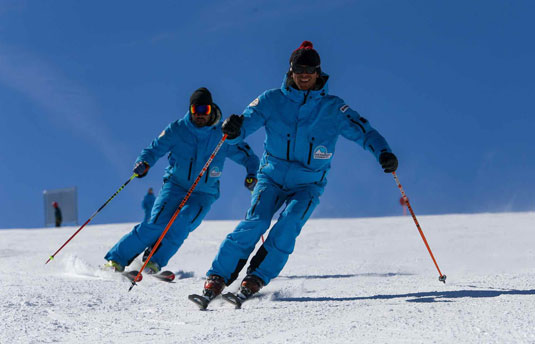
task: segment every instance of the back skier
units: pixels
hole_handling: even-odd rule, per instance
[[[340,135],[355,142],[373,154],[387,174],[396,170],[398,162],[386,141],[367,121],[338,97],[328,94],[328,75],[321,72],[319,55],[311,43],[306,41],[291,54],[289,70],[284,78],[281,88],[266,91],[248,105],[242,116],[232,115],[222,124],[223,133],[228,134],[228,143],[237,144],[261,127],[266,127],[265,149],[258,174],[258,182],[253,192],[251,206],[245,218],[223,242],[208,272],[202,295],[190,295],[190,299],[204,309],[212,299],[219,295],[226,286],[231,284],[245,265],[256,244],[269,227],[274,214],[285,203],[285,208],[263,244],[251,260],[238,294],[226,294],[225,298],[239,307],[241,302],[257,292],[280,273],[294,249],[296,238],[317,205],[326,184],[337,140]]]
[[[155,198],[152,187],[150,188],[149,188],[147,193],[144,197],[143,201],[142,202],[142,208],[144,211],[144,218],[143,222],[147,222],[150,220],[152,208],[154,204],[155,200]]]
[[[164,182],[152,209],[150,220],[136,225],[131,232],[122,237],[109,251],[105,256],[107,268],[117,271],[123,271],[142,252],[156,242],[190,187],[221,138],[221,112],[217,105],[213,103],[211,93],[205,88],[199,88],[190,97],[190,107],[184,118],[171,123],[138,157],[133,171],[140,178],[145,176],[158,159],[167,154],[169,163],[164,176]],[[211,205],[219,196],[219,180],[227,157],[244,166],[246,170],[245,187],[252,190],[257,181],[256,174],[259,164],[259,159],[245,142],[234,145],[224,144],[181,211],[144,270],[149,273],[157,273],[178,250],[190,232],[197,228],[210,209]]]

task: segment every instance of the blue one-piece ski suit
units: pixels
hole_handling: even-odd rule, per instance
[[[153,206],[155,201],[155,197],[153,193],[147,193],[144,198],[142,202],[142,207],[144,211],[145,214],[143,222],[147,222],[150,220],[152,209]]]
[[[191,121],[189,111],[185,117],[172,123],[146,148],[142,152],[135,162],[146,161],[150,167],[163,155],[168,154],[169,166],[165,169],[164,182],[152,209],[150,220],[136,225],[131,232],[122,237],[116,245],[106,254],[105,259],[117,262],[123,266],[129,265],[145,248],[150,247],[156,242],[216,146],[222,138],[220,121],[210,126],[197,128]],[[164,267],[186,239],[189,233],[199,226],[212,204],[219,196],[219,180],[227,157],[244,166],[247,171],[247,175],[256,175],[259,165],[259,159],[245,142],[235,145],[230,145],[225,142],[191,195],[151,259],[161,267]],[[220,114],[218,109],[218,119]]]
[[[223,277],[227,285],[233,282],[246,263],[257,242],[269,227],[274,214],[285,203],[285,208],[264,242],[250,262],[247,272],[260,278],[266,285],[280,273],[293,250],[297,236],[315,208],[327,182],[327,176],[335,150],[335,145],[340,135],[359,144],[378,158],[382,152],[392,152],[385,139],[372,127],[368,121],[353,110],[341,99],[328,93],[327,75],[323,74],[320,78],[324,84],[320,89],[304,91],[293,88],[285,77],[281,88],[266,91],[251,103],[244,111],[244,119],[239,136],[228,143],[238,143],[261,127],[265,128],[266,136],[264,144],[265,149],[258,174],[258,182],[253,193],[251,206],[245,218],[223,241],[207,275],[218,275]]]

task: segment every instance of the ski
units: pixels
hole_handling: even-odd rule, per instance
[[[226,301],[234,305],[236,309],[240,309],[243,303],[244,302],[248,299],[246,296],[241,293],[236,294],[229,292],[222,295],[222,298]]]
[[[139,272],[138,270],[118,271],[111,268],[107,266],[100,266],[100,270],[107,273],[111,272],[114,274],[120,274],[132,282],[135,279]],[[140,282],[143,277],[140,273],[139,279],[135,282]]]
[[[201,310],[206,310],[208,305],[209,304],[211,300],[201,295],[196,294],[192,294],[188,296],[188,299],[197,305],[200,309]]]
[[[131,270],[122,272],[120,273],[132,282],[135,279],[139,272],[140,271],[134,270]],[[140,282],[142,279],[143,277],[140,273],[138,280],[136,280],[136,282]]]
[[[167,282],[169,283],[173,282],[176,276],[172,271],[167,270],[156,274],[149,275],[161,281]]]

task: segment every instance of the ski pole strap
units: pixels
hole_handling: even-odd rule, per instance
[[[405,202],[410,212],[418,230],[430,255],[435,266],[439,273],[439,281],[444,282],[445,284],[446,279],[446,275],[442,274],[432,252],[424,234],[413,210],[402,186],[397,176],[396,172],[392,172],[392,174],[400,191]]]
[[[138,274],[134,279],[131,286],[130,285],[129,292],[136,284],[135,282],[140,276],[149,262],[151,258],[156,251],[171,226],[196,187],[198,183],[201,179],[220,149],[227,137],[227,134],[224,134],[207,161],[199,174],[192,185],[183,199],[162,233],[153,247],[149,255],[146,259],[142,267],[139,271]]]
[[[56,254],[57,254],[76,236],[94,217],[121,191],[122,191],[127,184],[137,176],[138,175],[134,173],[109,199],[94,213],[62,246],[52,255],[49,258],[46,262],[45,265],[54,258]]]

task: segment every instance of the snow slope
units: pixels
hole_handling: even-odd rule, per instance
[[[100,271],[104,253],[134,224],[87,226],[49,265],[44,265],[47,258],[75,231],[75,227],[36,230],[22,229],[0,231],[0,343],[7,343],[298,343],[535,343],[535,213],[494,214],[423,216],[419,219],[442,272],[448,276],[446,285],[439,282],[437,272],[410,217],[310,220],[303,230],[295,251],[281,275],[262,290],[260,296],[249,301],[238,311],[217,298],[204,313],[186,299],[188,294],[201,291],[205,273],[223,238],[238,222],[205,221],[190,237],[168,266],[171,270],[184,272],[183,278],[170,285],[145,276],[144,280],[129,293],[130,284],[120,276]],[[235,283],[227,289],[234,290],[239,286]]]

